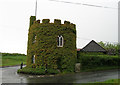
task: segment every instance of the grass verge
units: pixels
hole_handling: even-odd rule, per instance
[[[120,79],[109,79],[111,80],[107,80],[103,82],[96,82],[99,83],[120,83]]]
[[[75,84],[73,85],[120,85],[120,79],[109,79],[111,80],[102,81],[104,82],[99,82],[87,83]]]

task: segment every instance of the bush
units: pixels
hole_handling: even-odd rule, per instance
[[[58,70],[52,69],[47,69],[47,74],[58,74],[59,73]]]
[[[99,67],[110,66],[108,67],[113,66],[118,66],[118,62],[120,62],[120,58],[117,56],[104,55],[100,54],[102,55],[95,53],[97,54],[93,54],[87,53],[89,54],[85,53],[79,53],[78,56],[78,62],[82,63],[81,64],[81,69],[87,69]]]
[[[41,67],[37,68],[39,67],[33,68],[29,67],[25,67],[22,69],[20,69],[16,72],[20,73],[27,74],[39,75],[52,74],[58,74],[59,73],[58,70],[52,69],[47,69],[47,71],[45,71],[45,68]]]
[[[16,72],[21,73],[27,74],[40,75],[44,75],[45,74],[45,70],[44,69],[36,68],[31,68],[25,67],[22,69],[20,69]]]

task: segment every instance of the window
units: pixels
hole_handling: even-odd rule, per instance
[[[35,61],[35,55],[33,55],[32,58],[32,62],[34,65]]]
[[[36,41],[37,36],[35,34],[33,43],[37,42]]]
[[[57,39],[57,47],[63,47],[63,36],[61,35],[59,35]]]

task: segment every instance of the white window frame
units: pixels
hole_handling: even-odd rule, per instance
[[[33,43],[37,42],[36,41],[37,36],[35,35]]]
[[[35,55],[33,55],[32,58],[32,63],[35,64]]]
[[[58,38],[57,44],[58,42],[57,47],[63,47],[64,41],[64,39],[62,35],[59,35]],[[61,44],[61,40],[62,38],[62,42]]]

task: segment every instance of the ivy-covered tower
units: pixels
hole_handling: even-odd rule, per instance
[[[30,19],[30,24],[28,36],[28,40],[27,57],[27,66],[30,66],[34,68],[38,68],[53,69],[58,69],[62,71],[70,71],[70,72],[74,71],[75,64],[77,55],[76,46],[76,28],[75,24],[73,24],[68,21],[64,21],[64,24],[61,24],[61,20],[57,19],[54,20],[54,23],[50,23],[50,20],[48,19],[43,19],[41,23],[40,24],[40,20],[36,20],[36,18],[35,16],[31,16]]]

